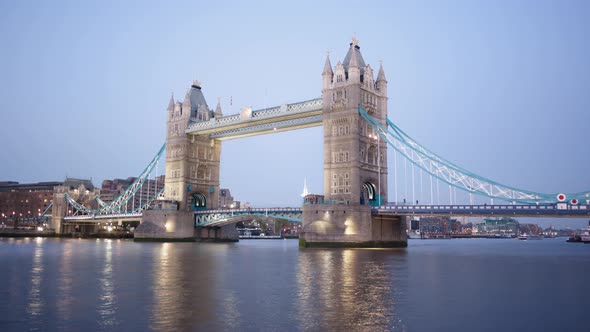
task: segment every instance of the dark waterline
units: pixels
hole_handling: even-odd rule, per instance
[[[388,250],[299,249],[295,240],[250,240],[232,244],[177,243],[137,243],[127,240],[28,239],[0,239],[0,331],[211,331],[391,331],[574,331],[587,329],[588,306],[587,297],[590,292],[590,245],[566,243],[563,238],[534,241],[469,239],[461,240],[410,240],[408,249]]]

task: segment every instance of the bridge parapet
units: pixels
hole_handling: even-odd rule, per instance
[[[213,210],[195,211],[195,227],[205,227],[218,226],[243,221],[252,216],[260,216],[284,219],[295,222],[301,222],[302,218],[302,208],[287,208],[259,208],[237,209],[223,209]]]
[[[390,205],[374,207],[372,213],[382,214],[405,215],[445,215],[468,216],[493,216],[552,217],[570,217],[585,218],[590,216],[590,205],[545,204],[535,205],[489,205],[486,204],[482,205]]]
[[[236,114],[212,119],[208,121],[194,122],[189,125],[186,131],[188,133],[192,133],[235,125],[246,122],[276,118],[288,115],[293,115],[322,110],[322,99],[313,99],[311,100],[278,106],[252,111],[251,116],[246,121],[240,114]]]

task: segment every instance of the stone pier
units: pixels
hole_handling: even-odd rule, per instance
[[[405,217],[399,217],[387,215],[371,214],[371,207],[366,205],[328,204],[303,205],[303,231],[300,237],[300,247],[337,247],[360,248],[400,248],[407,247],[406,224]]]

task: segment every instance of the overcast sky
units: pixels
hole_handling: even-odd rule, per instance
[[[590,2],[586,1],[270,1],[266,2],[190,1],[0,1],[0,181],[62,181],[66,176],[92,179],[97,186],[104,179],[138,175],[165,140],[166,109],[171,93],[180,101],[193,80],[200,80],[210,108],[221,98],[224,114],[237,113],[243,105],[259,108],[321,97],[321,74],[328,49],[333,64],[344,58],[352,35],[356,32],[364,59],[376,69],[381,59],[389,82],[389,118],[424,146],[472,172],[514,187],[548,193],[590,191],[588,132],[590,116]],[[255,206],[298,206],[305,176],[311,192],[323,193],[323,152],[321,127],[223,142],[221,182],[238,200],[251,202]],[[427,203],[430,196],[430,187],[425,185],[414,194]],[[390,198],[394,193],[393,155],[390,150]],[[412,197],[407,188],[398,178],[398,197]]]

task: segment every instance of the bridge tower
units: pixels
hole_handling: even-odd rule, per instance
[[[156,239],[173,240],[195,240],[194,210],[218,209],[220,183],[219,179],[220,169],[221,141],[211,139],[206,135],[190,135],[185,132],[190,123],[208,121],[223,116],[219,102],[214,112],[209,108],[198,81],[194,81],[190,88],[187,92],[183,102],[175,102],[172,95],[167,110],[166,163],[166,171],[164,195],[164,200],[173,203],[174,208],[152,209],[145,211],[142,218],[142,224],[136,229],[135,240],[152,240]],[[237,237],[234,229],[228,237]]]
[[[318,201],[316,196],[303,204],[303,235],[301,239],[301,246],[384,247],[406,246],[405,224],[399,218],[371,215],[371,206],[377,206],[387,202],[387,144],[359,114],[357,107],[361,106],[386,127],[387,111],[387,81],[381,64],[375,80],[373,68],[364,61],[357,38],[353,38],[343,62],[338,62],[333,69],[328,55],[322,73],[323,119],[324,135],[324,202]]]
[[[205,136],[186,135],[185,131],[191,122],[208,121],[214,117],[222,115],[220,105],[217,105],[217,113],[210,110],[205,99],[199,82],[195,81],[187,92],[184,101],[175,103],[172,96],[167,110],[168,114],[166,148],[166,161],[165,198],[179,202],[179,210],[184,211],[206,209],[214,209],[218,208],[219,188],[219,171],[221,148],[221,142],[217,140],[212,140]]]
[[[349,204],[378,205],[382,202],[387,202],[387,145],[384,141],[358,113],[359,104],[371,115],[378,119],[382,125],[386,126],[387,112],[387,83],[382,65],[381,64],[376,81],[371,65],[365,64],[357,41],[354,37],[343,62],[338,62],[333,71],[327,56],[322,76],[323,119],[324,137],[324,195],[326,200]]]

